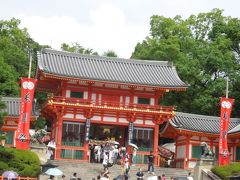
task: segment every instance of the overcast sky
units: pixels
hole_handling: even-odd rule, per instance
[[[110,50],[114,50],[120,57],[129,58],[134,50],[135,45],[145,39],[149,34],[149,22],[150,18],[153,14],[160,15],[167,17],[174,17],[180,14],[183,18],[187,18],[192,14],[197,14],[201,12],[208,12],[215,8],[219,8],[224,10],[224,15],[240,18],[240,10],[239,12],[240,2],[237,0],[37,0],[2,0],[0,6],[0,19],[10,19],[14,17],[21,20],[21,27],[26,27],[30,35],[34,40],[43,45],[49,45],[55,49],[59,49],[62,42],[70,43],[77,42],[87,48],[91,48],[101,54],[105,51]]]

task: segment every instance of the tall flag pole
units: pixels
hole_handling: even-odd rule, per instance
[[[230,160],[230,154],[228,150],[228,146],[227,139],[229,122],[232,109],[234,101],[234,99],[232,99],[228,98],[228,80],[227,78],[226,91],[226,97],[221,97],[220,103],[221,107],[220,127],[219,144],[219,159],[218,157],[219,164],[220,166],[229,164]]]
[[[36,84],[37,79],[30,78],[31,73],[32,59],[31,52],[30,54],[30,58],[29,67],[28,78],[21,78],[21,98],[20,109],[20,113],[17,130],[16,135],[16,148],[19,149],[29,149],[30,139],[29,130],[30,126],[30,122],[32,113],[32,107],[34,92]]]

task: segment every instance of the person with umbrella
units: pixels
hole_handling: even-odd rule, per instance
[[[54,176],[52,175],[51,174],[48,180],[54,180]]]
[[[17,179],[18,175],[16,172],[12,171],[5,171],[2,175],[4,178],[9,179]]]
[[[59,176],[63,175],[63,172],[57,168],[52,168],[48,169],[45,173],[50,176],[49,179],[49,180],[53,180],[55,176]]]

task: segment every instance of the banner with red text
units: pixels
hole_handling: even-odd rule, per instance
[[[19,149],[29,149],[30,138],[29,134],[30,122],[32,111],[32,107],[34,92],[35,87],[36,83],[36,79],[26,78],[22,78],[21,81],[21,98],[20,109],[20,113],[17,130],[16,135],[16,148]]]
[[[227,138],[229,123],[231,113],[234,101],[234,99],[225,98],[221,98],[220,102],[221,108],[220,126],[219,144],[219,165],[224,165],[229,164],[230,158],[230,154],[228,150],[228,145]]]

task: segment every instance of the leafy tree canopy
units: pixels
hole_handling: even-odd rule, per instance
[[[157,60],[167,60],[173,62],[177,69],[179,75],[182,80],[190,85],[190,86],[186,92],[178,93],[171,92],[160,102],[167,105],[177,105],[177,111],[219,116],[219,98],[225,95],[226,77],[228,77],[230,81],[230,92],[229,96],[235,98],[235,107],[239,106],[240,102],[240,96],[239,92],[240,82],[239,70],[240,50],[240,20],[236,18],[222,16],[222,10],[214,9],[210,12],[206,13],[201,13],[197,15],[192,15],[187,19],[183,19],[179,16],[172,18],[167,18],[162,16],[154,15],[151,17],[150,24],[151,25],[150,32],[151,35],[141,42],[137,44],[133,53],[132,54],[132,58]],[[239,109],[235,108],[233,112],[234,115],[239,114]]]
[[[65,51],[77,53],[84,54],[94,55],[98,55],[99,54],[95,51],[92,50],[94,49],[86,48],[85,48],[78,43],[76,42],[74,43],[71,44],[73,45],[70,45],[66,43],[62,43],[61,45],[61,49]]]
[[[0,77],[0,95],[5,96],[20,96],[19,85],[19,81],[20,77],[27,77],[28,72],[29,60],[28,53],[32,52],[34,59],[33,66],[35,65],[36,57],[36,51],[40,49],[40,46],[30,38],[26,28],[22,29],[19,28],[20,20],[14,19],[14,18],[9,21],[0,20],[0,72],[1,70]]]
[[[118,57],[118,56],[116,52],[112,50],[109,50],[105,52],[104,51],[103,56],[110,57]]]
[[[6,115],[6,113],[2,111],[2,109],[3,111],[6,107],[5,103],[1,101],[1,96],[0,98],[0,128],[1,128],[4,122],[3,120]]]

